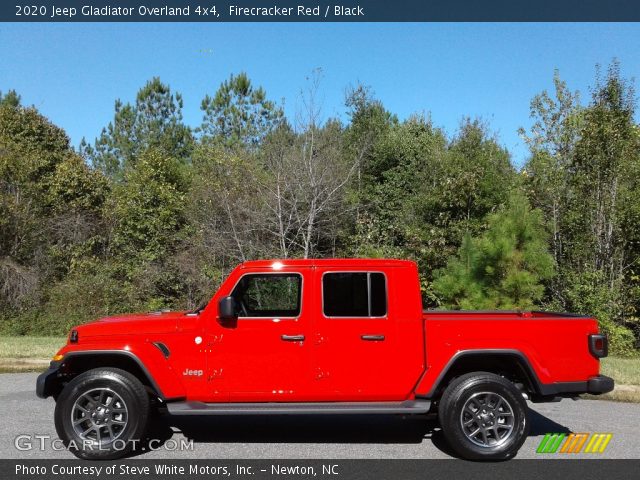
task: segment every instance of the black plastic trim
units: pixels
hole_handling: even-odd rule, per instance
[[[597,395],[610,392],[614,389],[614,380],[608,376],[601,375],[590,378],[587,383],[587,391],[592,394]]]
[[[104,355],[106,354],[126,356],[136,362],[156,393],[161,399],[165,400],[163,393],[140,359],[136,355],[131,352],[123,350],[88,350],[84,351],[70,352],[64,355],[63,361],[55,362],[51,362],[50,368],[39,376],[36,381],[36,395],[41,398],[46,398],[52,395],[60,378],[59,369],[63,365],[71,358],[92,355]]]
[[[169,349],[164,343],[160,342],[153,342],[152,344],[160,350],[165,358],[165,360],[169,358],[171,353]]]
[[[590,316],[566,312],[558,312],[534,310],[530,311],[504,310],[449,310],[423,309],[423,314],[427,315],[432,314],[462,315],[469,314],[493,314],[498,316],[494,320],[503,320],[499,316],[514,315],[518,315],[525,319],[540,320],[557,320],[558,318],[582,320],[594,318]],[[527,317],[522,314],[526,313],[544,315],[540,316]],[[471,320],[486,321],[485,319],[471,317],[464,320]]]
[[[569,312],[548,311],[540,310],[532,310],[531,313],[536,314],[542,314],[555,317],[571,318],[580,319],[590,319],[594,317],[587,315]],[[536,317],[537,320],[541,317]]]
[[[432,398],[439,389],[443,380],[449,371],[455,364],[459,360],[463,357],[467,356],[484,355],[494,355],[515,356],[522,360],[528,370],[527,373],[535,388],[540,384],[526,356],[517,350],[501,349],[489,349],[487,350],[468,350],[458,351],[449,361],[436,379],[430,391],[426,394],[419,397],[424,398]]]
[[[578,382],[556,382],[552,384],[539,384],[539,393],[544,396],[578,395],[579,394],[588,392],[587,385],[587,381],[580,381]]]
[[[486,350],[466,350],[457,352],[449,361],[434,383],[434,385],[428,393],[419,397],[422,398],[432,398],[441,386],[440,384],[448,372],[461,357],[473,355],[494,355],[515,356],[522,361],[531,384],[535,390],[534,393],[541,397],[545,397],[549,399],[559,396],[573,396],[585,393],[597,393],[590,387],[589,383],[593,379],[601,378],[602,376],[579,382],[558,382],[550,384],[545,384],[540,381],[532,367],[527,357],[521,352],[517,350],[505,349],[488,349]],[[606,381],[594,380],[592,388],[608,388],[609,384]],[[609,379],[611,383],[609,391],[613,390],[613,380]],[[597,392],[598,393],[605,393],[605,391]]]
[[[428,400],[412,400],[401,402],[315,402],[283,403],[214,403],[192,402],[187,401],[167,403],[167,412],[172,415],[275,415],[322,414],[423,414],[429,411],[432,403]]]
[[[600,359],[608,356],[608,339],[606,335],[600,334],[591,334],[588,338],[588,344],[590,353],[596,358]],[[602,340],[603,344],[603,348],[600,350],[596,348],[596,344],[597,340]]]
[[[36,382],[36,395],[40,398],[46,398],[52,395],[52,391],[56,388],[58,378],[59,368],[62,362],[57,362],[51,361],[48,369],[37,377]]]

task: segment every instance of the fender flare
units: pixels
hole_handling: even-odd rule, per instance
[[[54,394],[58,387],[64,376],[59,370],[65,362],[75,357],[109,355],[116,355],[125,357],[135,362],[138,367],[146,378],[150,386],[161,399],[165,401],[165,396],[157,383],[147,368],[137,355],[129,351],[125,350],[112,349],[110,350],[88,350],[67,352],[62,360],[51,362],[48,370],[39,375],[36,382],[36,395],[41,398],[46,398]]]
[[[494,356],[515,357],[520,361],[526,375],[536,393],[543,396],[553,396],[566,388],[559,388],[560,385],[567,386],[567,383],[561,384],[544,384],[540,381],[527,356],[518,350],[512,349],[474,349],[470,350],[461,350],[457,352],[451,357],[434,382],[428,393],[419,396],[422,398],[432,398],[440,388],[443,381],[452,367],[462,358],[473,356]],[[584,382],[574,382],[580,384]]]

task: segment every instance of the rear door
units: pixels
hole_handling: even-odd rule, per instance
[[[318,268],[316,279],[321,285],[317,290],[318,298],[318,313],[316,317],[316,328],[314,356],[316,387],[323,400],[350,401],[379,401],[400,399],[407,395],[407,383],[403,373],[395,370],[403,361],[402,355],[398,359],[397,324],[392,300],[393,295],[388,271],[365,270],[345,271],[328,268]]]

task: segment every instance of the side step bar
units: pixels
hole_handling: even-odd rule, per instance
[[[421,399],[401,402],[338,402],[288,403],[209,403],[186,401],[167,403],[168,413],[172,415],[268,415],[313,414],[423,414],[429,412],[431,401]]]

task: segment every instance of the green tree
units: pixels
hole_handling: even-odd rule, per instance
[[[547,283],[548,293],[545,303],[551,308],[594,314],[612,338],[612,351],[628,353],[633,352],[631,328],[638,329],[640,236],[639,178],[640,174],[640,131],[634,120],[635,108],[635,93],[632,85],[621,77],[619,65],[615,60],[603,76],[599,69],[589,105],[580,105],[578,93],[571,93],[557,74],[554,78],[555,94],[553,99],[545,92],[535,97],[530,107],[535,121],[530,134],[525,138],[531,149],[532,156],[525,167],[525,186],[533,204],[543,210],[550,233],[550,248],[558,265],[559,274]]]
[[[137,93],[135,105],[125,104],[120,100],[116,100],[114,120],[105,128],[92,147],[83,139],[80,150],[91,163],[110,177],[122,179],[127,168],[135,164],[141,153],[151,148],[163,151],[168,155],[184,163],[189,159],[193,146],[193,139],[190,129],[184,124],[182,115],[183,101],[180,93],[173,94],[169,86],[161,82],[159,78],[154,77]]]
[[[137,261],[156,261],[164,258],[175,243],[176,235],[184,224],[184,212],[186,181],[178,161],[159,150],[151,149],[140,155],[136,166],[127,171],[124,183],[116,188],[107,209],[114,226],[112,247],[114,255]]]
[[[201,104],[201,109],[204,113],[202,124],[199,129],[205,142],[210,141],[218,142],[227,147],[233,147],[242,146],[254,149],[283,119],[283,110],[267,98],[265,90],[261,87],[254,88],[251,81],[244,72],[237,75],[233,75],[222,83],[213,97],[206,95]]]
[[[23,107],[16,101],[1,101],[0,106],[0,309],[2,319],[16,326],[16,331],[23,331],[32,324],[19,320],[18,316],[31,312],[38,312],[47,301],[50,287],[63,279],[81,257],[95,254],[100,246],[101,225],[99,217],[107,189],[106,181],[100,173],[88,167],[70,147],[68,138],[62,130],[52,124],[32,107]]]
[[[17,94],[16,90],[9,90],[7,94],[3,94],[0,90],[0,105],[7,105],[13,107],[18,107],[21,102],[21,96]]]
[[[155,309],[179,305],[183,293],[184,283],[172,260],[181,242],[187,234],[185,210],[188,182],[181,162],[169,156],[162,150],[152,148],[140,154],[135,165],[126,170],[123,181],[114,186],[111,194],[105,205],[104,217],[108,225],[110,239],[106,257],[97,268],[90,264],[87,271],[95,278],[110,278],[109,284],[118,284],[116,295],[128,299],[129,308]],[[112,297],[109,301],[113,307],[118,305]]]
[[[628,207],[620,200],[627,199],[634,202],[632,197],[636,186],[637,163],[640,159],[640,145],[638,141],[637,127],[633,119],[635,108],[635,92],[620,76],[618,65],[614,63],[610,68],[606,77],[595,89],[591,105],[585,109],[583,124],[572,160],[570,186],[574,194],[571,199],[572,215],[570,219],[575,231],[573,256],[581,263],[585,262],[597,270],[601,270],[610,281],[619,276],[627,262],[623,258],[629,253],[627,239],[630,232],[623,232],[621,218]]]
[[[600,281],[598,289],[610,292],[609,299],[605,304],[609,312],[608,317],[622,327],[637,327],[640,303],[637,296],[638,283],[637,274],[640,269],[640,218],[637,214],[640,209],[640,187],[637,180],[640,170],[640,138],[634,118],[635,108],[635,93],[631,85],[620,77],[619,64],[613,63],[604,78],[599,80],[593,94],[592,102],[585,110],[582,130],[572,161],[572,174],[570,180],[570,187],[573,194],[569,203],[571,214],[568,220],[572,243],[569,259],[572,270],[581,276]],[[576,307],[582,306],[573,296]]]
[[[359,214],[356,220],[355,233],[351,240],[352,254],[371,256],[408,256],[415,259],[416,249],[422,248],[414,233],[416,214],[413,203],[415,196],[431,184],[424,185],[420,180],[426,176],[426,171],[434,172],[446,149],[446,137],[442,131],[434,127],[430,120],[423,117],[414,117],[404,122],[393,125],[381,134],[371,148],[371,152],[363,159],[361,170],[362,175],[357,193],[356,201],[359,205]],[[408,254],[412,249],[414,255]]]
[[[542,214],[539,210],[531,209],[525,197],[520,194],[512,194],[508,207],[496,213],[489,215],[487,231],[478,237],[465,236],[457,256],[449,260],[447,267],[437,272],[433,287],[443,306],[458,309],[529,309],[542,299],[544,292],[543,282],[554,275],[554,260],[547,250],[546,233],[544,229]]]
[[[386,110],[381,102],[374,97],[369,87],[359,85],[349,91],[345,103],[347,108],[350,121],[345,131],[345,146],[350,156],[355,157],[360,157],[359,172],[356,178],[358,187],[360,187],[362,172],[366,170],[369,174],[376,175],[373,164],[375,160],[372,156],[376,143],[384,136],[388,134],[390,128],[398,123],[397,117]]]
[[[485,227],[486,215],[506,203],[509,191],[516,178],[508,153],[490,136],[482,123],[468,120],[463,123],[457,136],[449,141],[443,131],[434,127],[431,121],[422,117],[415,117],[400,124],[392,125],[380,136],[362,166],[363,175],[357,198],[359,213],[356,220],[356,233],[351,238],[352,254],[409,258],[416,260],[420,266],[425,300],[429,305],[435,301],[429,286],[434,270],[445,266],[448,258],[456,252],[465,233],[477,234]]]
[[[447,150],[431,170],[424,170],[418,180],[429,188],[422,187],[414,198],[412,210],[416,216],[414,221],[419,236],[426,243],[431,243],[435,255],[430,260],[432,269],[444,266],[447,258],[455,253],[460,241],[466,233],[478,235],[486,225],[486,216],[506,204],[510,192],[516,181],[516,173],[510,161],[510,155],[490,134],[487,126],[478,120],[466,119],[461,125],[457,134],[449,144]]]
[[[69,140],[65,133],[42,116],[32,107],[25,108],[12,102],[1,102],[0,107],[0,209],[3,213],[0,217],[0,257],[13,264],[19,270],[18,265],[27,268],[35,262],[39,252],[46,247],[50,237],[47,227],[50,223],[50,218],[60,209],[64,209],[64,198],[58,198],[50,188],[60,180],[59,168],[64,163],[69,161],[73,154],[69,146]],[[38,261],[47,261],[46,256],[40,255]]]

